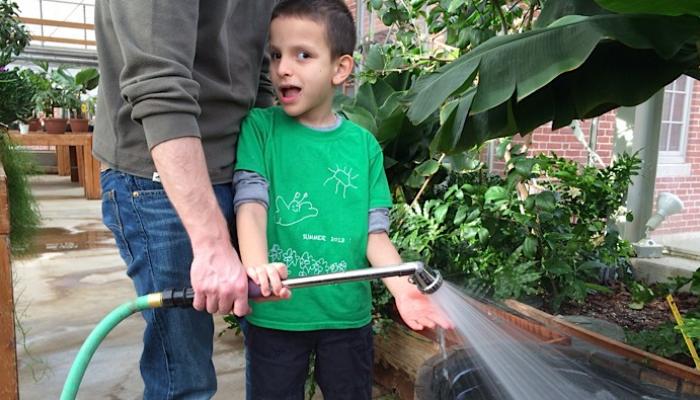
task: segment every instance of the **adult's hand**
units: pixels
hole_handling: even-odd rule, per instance
[[[239,258],[232,246],[228,226],[215,196],[207,171],[204,154],[199,137],[182,137],[159,143],[151,149],[151,153],[165,191],[178,214],[190,238],[194,257],[190,272],[191,281],[195,294],[193,305],[196,310],[225,314],[233,311],[237,316],[242,316],[249,312],[247,293],[247,277]]]
[[[205,310],[210,313],[226,314],[232,312],[240,317],[250,312],[247,301],[248,295],[247,276],[238,256],[228,242],[219,244],[194,246],[195,252],[191,270],[191,281],[195,294],[193,307],[200,311]]]

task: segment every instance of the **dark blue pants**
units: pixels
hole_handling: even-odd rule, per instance
[[[316,355],[314,370],[314,376],[325,400],[370,400],[372,388],[373,349],[371,324],[355,329],[334,329],[300,332],[275,330],[255,326],[243,320],[241,325],[245,336],[247,369],[247,400],[304,400],[304,386],[308,371],[311,351],[315,351]]]
[[[190,286],[190,268],[193,257],[189,238],[179,218],[167,197],[160,183],[108,169],[101,174],[103,222],[113,233],[121,255],[127,265],[127,273],[133,281],[138,295],[161,291],[167,288],[181,288]],[[144,399],[209,399],[215,394],[217,386],[216,377],[212,361],[213,335],[212,315],[192,309],[166,309],[146,310],[142,314],[147,323],[143,338],[144,346],[140,362],[141,373],[145,384]],[[232,227],[233,217],[233,207],[232,184],[214,185],[214,191],[223,213]]]

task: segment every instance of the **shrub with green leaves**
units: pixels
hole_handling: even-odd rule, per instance
[[[34,109],[34,96],[36,92],[34,87],[31,82],[27,79],[25,74],[17,69],[0,71],[0,96],[3,100],[0,104],[0,123],[4,124],[8,126],[16,121],[25,121],[31,117]]]
[[[25,26],[20,21],[18,17],[19,12],[19,8],[16,2],[9,0],[0,0],[0,68],[10,63],[13,56],[19,55],[22,50],[29,44],[30,36]]]
[[[582,301],[590,290],[605,290],[599,283],[601,274],[611,271],[624,272],[631,249],[629,243],[621,239],[613,224],[621,209],[630,179],[638,171],[640,160],[635,156],[623,155],[610,167],[599,169],[579,166],[574,162],[554,156],[529,157],[515,149],[508,163],[511,167],[504,176],[488,174],[484,166],[464,174],[444,171],[433,177],[436,182],[420,202],[412,206],[402,204],[395,207],[392,215],[394,224],[392,238],[405,259],[420,259],[441,270],[447,278],[472,286],[490,288],[490,294],[497,298],[537,295],[543,297],[554,310],[566,301]],[[537,186],[528,182],[537,177]],[[523,188],[530,194],[523,198]]]
[[[675,324],[671,322],[667,322],[654,329],[645,330],[638,332],[630,331],[626,332],[626,342],[630,345],[666,358],[677,358],[681,356],[690,357],[689,351],[680,332],[676,328]]]
[[[504,2],[489,0],[468,1],[464,0],[370,0],[366,4],[388,28],[390,37],[382,43],[375,43],[365,49],[361,78],[370,82],[392,71],[410,71],[419,75],[434,71],[438,67],[453,60],[501,32],[523,31],[531,29],[534,16],[541,8],[541,2],[537,0],[519,0]],[[431,40],[430,36],[440,36],[442,40]]]

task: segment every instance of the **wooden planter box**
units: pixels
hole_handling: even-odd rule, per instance
[[[592,344],[608,352],[595,351],[585,354],[586,360],[593,366],[613,371],[633,381],[657,386],[683,397],[700,395],[700,371],[616,341],[516,301],[510,300],[504,303],[518,315],[493,307],[481,304],[484,309],[509,323],[522,329],[545,343],[558,344],[560,349],[569,346],[573,337]],[[418,377],[424,375],[425,369],[432,370],[437,361],[442,358],[435,331],[415,332],[398,322],[388,327],[386,334],[375,336],[375,383],[392,390],[402,400],[414,399],[416,394],[423,391],[422,382],[415,383]],[[448,333],[446,337],[446,342],[454,344],[462,342]]]
[[[1,162],[0,165],[0,383],[0,399],[17,399],[19,395],[18,388],[18,379],[15,334],[14,315],[13,281],[10,260],[10,249],[9,236],[10,232],[9,215],[9,207],[7,187],[7,177]]]

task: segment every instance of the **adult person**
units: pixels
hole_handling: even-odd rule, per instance
[[[93,144],[95,155],[106,168],[101,174],[103,221],[113,233],[130,277],[139,295],[174,287],[192,286],[195,290],[194,309],[151,310],[143,313],[146,323],[140,367],[145,386],[144,399],[192,399],[209,398],[216,392],[216,378],[212,361],[213,313],[244,315],[248,312],[246,274],[231,243],[234,222],[232,184],[235,149],[240,122],[252,107],[270,105],[274,96],[266,74],[268,63],[264,52],[273,1],[250,1],[142,0],[138,1],[98,0],[95,6],[95,30],[101,79]]]

